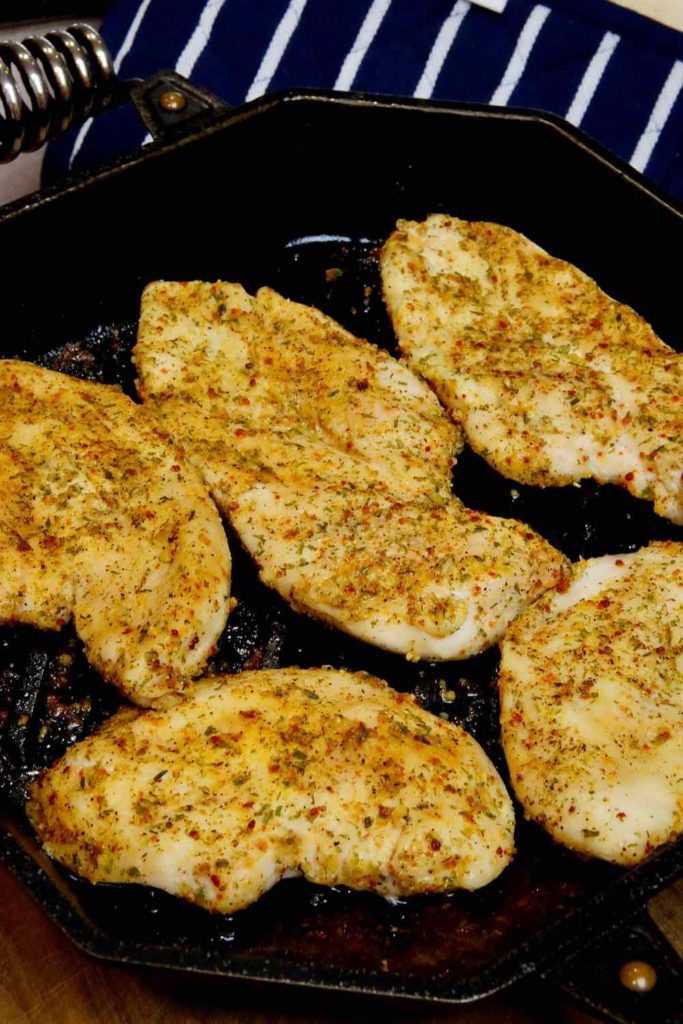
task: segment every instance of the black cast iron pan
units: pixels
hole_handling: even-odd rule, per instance
[[[4,253],[1,356],[16,355],[94,380],[117,381],[133,394],[130,356],[141,289],[152,279],[235,279],[251,289],[267,283],[291,298],[315,304],[361,336],[391,348],[394,343],[379,294],[376,249],[400,217],[421,218],[434,211],[509,224],[591,274],[611,294],[643,312],[666,342],[683,349],[679,303],[683,212],[647,182],[562,121],[547,114],[356,95],[302,92],[269,96],[233,111],[171,73],[162,73],[133,89],[135,101],[157,142],[92,173],[14,204],[0,212],[0,244]],[[84,884],[49,862],[37,849],[21,812],[26,786],[36,772],[110,714],[120,701],[88,668],[74,634],[50,636],[24,628],[0,632],[0,773],[3,813],[0,852],[46,909],[81,947],[102,957],[220,975],[443,1002],[478,999],[533,972],[552,978],[612,1019],[629,1022],[678,1020],[682,1011],[679,960],[652,928],[642,908],[649,897],[683,873],[683,841],[668,846],[639,868],[627,872],[565,852],[519,815],[517,859],[498,881],[479,893],[387,903],[375,897],[285,881],[253,907],[230,918],[217,917],[150,889]],[[400,689],[413,689],[431,710],[465,723],[504,771],[498,736],[495,651],[462,663],[411,665],[297,615],[262,585],[232,536],[238,606],[229,623],[211,670],[235,671],[246,665],[328,664],[373,671]],[[683,532],[619,489],[592,485],[542,491],[505,481],[467,450],[454,469],[454,490],[472,506],[526,520],[573,558],[635,549],[656,536],[683,540]],[[619,987],[618,967],[633,957],[656,963],[660,981],[646,998]],[[186,102],[169,106],[162,97],[179,90]]]

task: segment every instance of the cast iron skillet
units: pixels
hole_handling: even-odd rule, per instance
[[[269,96],[234,111],[168,71],[134,87],[133,99],[158,142],[94,172],[15,203],[0,213],[0,243],[5,253],[28,253],[31,261],[8,260],[4,271],[2,356],[16,355],[90,379],[120,383],[133,394],[130,358],[141,287],[153,278],[237,280],[250,289],[269,283],[292,299],[314,303],[360,335],[392,349],[394,343],[378,289],[377,248],[399,217],[421,218],[434,211],[509,224],[594,276],[607,292],[638,308],[667,342],[679,348],[679,266],[683,240],[683,213],[646,181],[565,123],[547,114],[342,94],[299,92]],[[4,811],[0,852],[50,914],[83,949],[102,957],[221,975],[446,1002],[480,998],[534,971],[559,981],[593,1007],[620,1021],[675,1021],[681,1011],[680,961],[651,928],[642,907],[650,896],[683,873],[683,841],[670,845],[634,871],[624,871],[565,852],[519,814],[517,859],[498,881],[481,892],[386,903],[377,897],[283,882],[253,907],[229,918],[217,917],[148,888],[84,884],[49,862],[35,845],[22,813],[26,787],[38,770],[114,711],[120,699],[89,670],[73,633],[49,636],[22,627],[0,633],[0,778]],[[400,689],[412,689],[432,711],[464,723],[504,771],[498,733],[494,651],[462,663],[411,665],[297,615],[259,581],[232,535],[238,609],[231,617],[211,671],[236,671],[244,666],[331,665],[372,670]],[[572,558],[632,550],[654,538],[683,539],[683,532],[619,489],[592,485],[543,491],[505,481],[467,450],[454,470],[454,490],[472,506],[526,520]],[[616,981],[619,964],[634,957],[655,962],[661,981],[647,997],[631,995]],[[159,98],[176,88],[188,99],[183,110],[166,111]]]

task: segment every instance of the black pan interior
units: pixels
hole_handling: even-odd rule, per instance
[[[141,887],[92,886],[73,880],[93,920],[109,934],[158,942],[221,942],[235,953],[281,957],[445,979],[461,976],[486,966],[608,881],[616,872],[606,865],[584,861],[555,846],[536,827],[520,822],[517,859],[500,880],[479,893],[385,903],[382,899],[289,882],[244,913],[222,919]],[[209,671],[234,672],[246,667],[326,664],[373,671],[400,689],[412,689],[429,709],[464,725],[483,744],[502,772],[506,769],[500,752],[495,679],[497,656],[495,650],[462,663],[412,665],[399,656],[383,653],[292,612],[278,596],[263,587],[236,537],[231,535],[237,605]],[[109,715],[121,701],[87,666],[75,635],[48,636],[26,628],[4,632],[0,676],[4,722],[0,740],[6,791],[20,811],[26,784],[37,768],[52,762],[67,746]],[[683,530],[667,524],[619,489],[593,486],[542,491],[505,481],[468,450],[454,470],[454,492],[479,509],[526,519],[572,557],[635,549],[654,535],[683,539]],[[394,342],[380,296],[375,244],[368,242],[311,241],[287,246],[265,279],[285,294],[319,306],[358,333],[390,348]],[[103,325],[84,338],[47,354],[39,361],[63,372],[105,382],[118,382],[134,395],[130,355],[135,325]]]
[[[378,288],[377,245],[399,216],[423,216],[436,209],[509,223],[596,275],[601,284],[652,316],[666,340],[673,344],[677,317],[657,287],[674,279],[660,247],[683,234],[680,218],[553,129],[530,120],[488,122],[467,116],[456,124],[451,113],[303,102],[282,103],[254,118],[237,119],[230,128],[140,163],[126,176],[108,172],[94,185],[0,222],[9,245],[20,227],[29,237],[58,239],[64,253],[29,280],[11,267],[7,290],[16,337],[2,350],[87,379],[118,383],[134,395],[130,357],[141,286],[154,277],[240,280],[250,290],[267,283],[290,298],[314,304],[353,331],[393,351],[394,341]],[[390,989],[465,998],[509,981],[524,965],[521,950],[547,927],[613,884],[623,873],[598,861],[585,861],[557,846],[518,814],[517,857],[499,880],[478,893],[385,902],[378,897],[316,887],[302,881],[283,882],[249,910],[225,919],[147,888],[99,885],[65,877],[86,928],[115,944],[119,958],[146,959],[140,949],[155,949],[155,961],[177,966],[186,963],[229,974],[241,961],[260,974],[287,978],[299,970],[332,983],[347,970],[384,976]],[[496,650],[461,663],[412,665],[296,614],[258,582],[253,566],[231,534],[236,607],[209,671],[234,673],[244,667],[325,664],[374,672],[399,689],[412,689],[429,710],[461,723],[481,742],[504,774],[497,717]],[[88,668],[73,632],[49,635],[18,627],[0,633],[0,792],[20,828],[26,788],[35,773],[111,714],[121,700]],[[572,558],[634,550],[654,537],[683,540],[683,533],[618,488],[594,486],[539,490],[504,480],[467,449],[453,470],[454,491],[472,507],[525,520]],[[566,199],[548,228],[548,199],[533,197],[549,173]],[[631,235],[651,245],[650,252],[626,252],[609,230],[620,231],[625,212],[631,217]],[[588,181],[594,192],[588,200],[576,191]],[[396,149],[397,139],[410,148],[408,156]],[[360,134],[373,121],[374,136]],[[478,990],[473,979],[488,975]]]

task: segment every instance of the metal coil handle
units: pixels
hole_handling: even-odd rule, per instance
[[[35,150],[48,140],[56,137],[72,126],[99,112],[111,102],[116,82],[114,66],[105,42],[96,30],[84,23],[75,23],[66,30],[51,31],[44,36],[31,36],[20,42],[0,40],[0,102],[3,108],[0,120],[0,162],[11,161],[21,152]]]

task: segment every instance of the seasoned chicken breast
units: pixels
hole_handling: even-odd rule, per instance
[[[230,504],[230,516],[244,544],[257,561],[264,582],[278,590],[297,610],[308,612],[368,642],[388,650],[405,653],[409,659],[453,660],[468,657],[499,641],[511,621],[563,571],[563,558],[533,531],[515,521],[496,518],[467,509],[455,499],[441,503],[400,503],[390,498],[352,493],[337,495],[260,484]]]
[[[78,743],[33,785],[26,813],[49,854],[90,881],[135,882],[155,886],[216,911],[230,913],[248,905],[283,877],[301,875],[317,883],[377,891],[385,896],[479,888],[498,876],[513,855],[514,814],[510,799],[486,753],[466,732],[420,709],[412,696],[398,693],[374,677],[325,669],[284,669],[202,680],[187,697],[160,711],[121,710],[94,735]]]
[[[461,444],[459,435],[425,384],[385,352],[354,337],[319,311],[288,301],[266,288],[252,298],[238,284],[156,282],[145,289],[135,358],[140,393],[203,476],[213,496],[259,565],[262,578],[298,608],[379,646],[418,658],[463,658],[497,641],[519,610],[562,575],[563,557],[532,531],[518,523],[468,511],[451,494],[450,469]]]
[[[265,287],[253,298],[237,283],[153,282],[143,292],[138,340],[133,356],[139,375],[138,389],[144,399],[153,401],[165,424],[175,424],[175,432],[215,489],[224,481],[226,459],[230,482],[240,492],[266,480],[309,488],[390,492],[402,501],[417,497],[440,498],[450,493],[450,469],[463,444],[460,430],[444,415],[437,399],[418,377],[383,350],[358,339],[317,310],[287,300]]]
[[[502,738],[514,788],[527,816],[541,823],[557,840],[577,851],[627,866],[642,861],[659,845],[675,839],[683,830],[683,545],[662,541],[629,555],[600,557],[576,565],[571,585],[549,593],[522,615],[503,640],[500,679]]]
[[[519,233],[496,224],[468,222],[436,214],[421,223],[401,221],[384,247],[381,259],[384,294],[402,351],[413,369],[430,382],[465,432],[470,445],[504,476],[535,485],[565,484],[588,477],[625,486],[633,495],[653,501],[657,513],[683,524],[683,362],[632,309],[606,296],[590,278],[569,263],[552,257]]]
[[[25,362],[0,360],[0,477],[4,483],[0,509],[0,621],[56,630],[72,619],[89,661],[134,702],[151,706],[182,687],[201,670],[225,623],[229,601],[230,556],[219,515],[198,476],[172,449],[147,411],[127,398],[118,388],[84,382]]]

